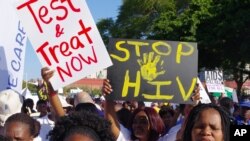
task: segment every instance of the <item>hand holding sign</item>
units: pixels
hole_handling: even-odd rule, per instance
[[[155,52],[150,52],[149,55],[146,53],[143,54],[143,63],[141,59],[136,60],[138,61],[138,62],[141,67],[141,73],[142,77],[146,80],[151,81],[158,77],[158,76],[163,74],[166,72],[163,70],[159,72],[157,72],[157,65],[160,60],[160,55],[157,55],[154,59],[153,61],[154,53]],[[163,62],[163,60],[161,63],[162,66]]]

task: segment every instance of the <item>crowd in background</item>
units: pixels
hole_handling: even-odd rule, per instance
[[[13,90],[5,90],[0,92],[0,141],[16,140],[33,141],[79,141],[83,140],[102,141],[191,141],[206,140],[225,141],[229,141],[230,125],[250,125],[250,98],[241,99],[239,103],[235,103],[232,99],[222,95],[210,104],[200,104],[199,87],[196,88],[192,97],[194,104],[184,104],[157,102],[152,102],[151,105],[147,105],[142,101],[121,101],[107,100],[98,98],[94,99],[88,93],[84,92],[77,93],[73,98],[67,100],[67,104],[63,104],[58,95],[53,89],[49,83],[49,79],[52,75],[46,69],[41,71],[45,80],[48,100],[39,99],[35,105],[33,99],[24,99],[18,93]],[[105,80],[103,87],[103,95],[109,95],[112,91],[112,87],[109,82],[109,80]]]

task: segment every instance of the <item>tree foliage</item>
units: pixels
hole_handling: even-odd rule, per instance
[[[101,34],[107,45],[109,37],[118,38],[143,39],[187,41],[198,42],[199,58],[199,68],[208,68],[212,69],[217,68],[223,69],[225,73],[232,74],[233,78],[238,84],[239,91],[243,84],[249,77],[249,70],[245,70],[246,64],[250,63],[250,25],[250,0],[179,0],[124,0],[119,12],[117,19],[103,19],[97,24]],[[248,77],[243,77],[245,73]]]
[[[27,81],[23,81],[22,86],[23,89],[27,87],[30,91],[32,93],[37,93],[37,85],[36,85],[29,83],[25,82]]]

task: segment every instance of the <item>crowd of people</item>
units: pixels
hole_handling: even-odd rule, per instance
[[[57,93],[50,84],[49,79],[53,76],[53,72],[47,68],[43,68],[41,72],[46,88],[47,100],[42,99],[38,100],[35,108],[33,99],[25,99],[12,89],[1,91],[0,96],[0,141],[12,141],[16,140],[31,141],[120,141],[197,141],[204,140],[229,141],[230,133],[230,125],[250,125],[250,100],[246,99],[236,104],[231,98],[225,97],[220,97],[217,102],[206,104],[200,103],[200,98],[199,87],[196,87],[192,96],[193,104],[179,104],[158,102],[154,102],[149,106],[142,101],[126,101],[104,100],[100,102],[96,102],[87,92],[81,92],[76,94],[72,100],[70,100],[67,107],[63,105]],[[103,86],[103,96],[109,95],[113,91],[109,80],[105,79]],[[38,112],[39,114],[34,116]]]

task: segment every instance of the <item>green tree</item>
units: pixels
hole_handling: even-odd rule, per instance
[[[238,88],[237,92],[240,93],[240,90],[243,84],[249,77],[249,71],[244,69],[250,60],[249,49],[250,41],[250,22],[250,1],[248,0],[198,0],[183,0],[185,1],[177,0],[178,1],[172,0],[124,0],[122,5],[119,10],[119,14],[116,20],[112,19],[103,19],[97,24],[101,34],[104,38],[106,45],[109,37],[118,38],[146,39],[165,40],[188,41],[197,42],[199,51],[199,68],[204,68],[212,69],[216,68],[223,69],[226,74],[232,74],[232,78],[236,81]],[[244,74],[248,76],[244,78]]]
[[[106,19],[103,19],[97,23],[98,28],[106,44],[108,43],[108,38],[112,37],[115,38],[126,38],[143,39],[147,39],[152,33],[153,35],[153,29],[154,23],[159,17],[159,16],[161,12],[171,10],[169,11],[175,10],[175,0],[167,0],[169,1],[163,0],[124,0],[122,5],[119,10],[119,14],[116,20],[110,18]]]
[[[37,91],[37,86],[33,84],[29,83],[28,83],[25,81],[23,81],[22,86],[23,89],[27,87],[30,91],[32,93],[36,93]]]
[[[236,81],[237,85],[237,91],[238,97],[245,81],[249,79],[250,70],[246,70],[246,65],[250,63],[250,58],[249,54],[250,50],[249,46],[250,44],[250,10],[249,8],[250,4],[249,0],[238,1],[234,0],[224,0],[216,1],[214,0],[213,5],[210,9],[213,16],[212,17],[201,22],[197,31],[197,39],[199,42],[199,53],[200,51],[199,59],[201,60],[200,67],[207,67],[211,68],[216,67],[221,67],[226,74],[232,74],[232,79]],[[209,59],[211,61],[205,61]]]

